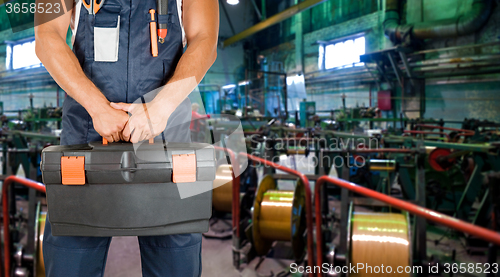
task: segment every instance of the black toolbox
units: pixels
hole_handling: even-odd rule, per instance
[[[208,232],[208,221],[211,215],[212,191],[216,165],[214,147],[208,144],[196,143],[151,143],[145,142],[140,145],[128,143],[109,143],[94,142],[88,144],[64,146],[49,146],[43,150],[41,167],[43,180],[46,186],[49,218],[53,235],[58,236],[143,236]]]

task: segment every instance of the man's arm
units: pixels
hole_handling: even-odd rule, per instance
[[[50,20],[43,14],[35,14],[35,24],[36,54],[53,78],[63,90],[85,108],[92,118],[95,130],[102,136],[111,142],[119,140],[122,131],[128,119],[128,115],[124,112],[112,108],[106,98],[92,82],[87,77],[84,73],[76,57],[69,47],[66,43],[66,35],[70,23],[72,10],[55,19]]]
[[[132,142],[136,142],[148,139],[161,134],[165,128],[169,117],[177,107],[192,91],[203,78],[216,59],[217,53],[217,45],[219,26],[219,12],[217,0],[183,0],[183,20],[187,42],[187,47],[185,52],[179,61],[172,77],[166,86],[162,89],[151,103],[147,107],[153,129],[151,131],[147,116],[142,105],[135,105],[120,103],[111,103],[113,107],[127,111],[132,114],[128,125],[123,132],[123,138]],[[129,134],[134,129],[132,137]]]
[[[217,52],[217,45],[219,26],[219,13],[217,0],[183,0],[183,20],[187,43],[187,47],[185,52],[182,56],[170,81],[174,82],[195,76],[197,84],[201,81],[208,70],[216,60]]]

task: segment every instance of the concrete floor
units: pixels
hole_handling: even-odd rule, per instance
[[[243,265],[241,271],[236,270],[232,264],[232,250],[231,239],[222,240],[218,239],[208,239],[203,236],[202,245],[202,260],[203,266],[202,277],[217,277],[221,276],[228,277],[267,277],[276,276],[276,274],[290,265],[294,261],[288,260],[282,260],[266,258],[259,265],[259,259],[257,258],[251,261],[250,265]],[[135,277],[142,276],[141,271],[140,256],[137,238],[133,237],[115,237],[112,241],[109,251],[106,269],[104,277]],[[481,263],[486,263],[486,256],[482,255],[468,255],[456,240],[451,240],[444,237],[439,246],[434,245],[434,241],[443,236],[428,231],[428,255],[436,255],[443,259],[441,263],[450,261],[452,249],[457,249],[456,262]],[[467,277],[472,276],[482,277],[486,274],[459,274],[455,275]]]
[[[138,243],[136,237],[114,237],[110,246],[104,277],[133,277],[142,276],[141,271],[140,253]],[[232,261],[231,240],[207,239],[203,238],[202,245],[202,256],[203,268],[202,277],[214,277],[219,276],[236,277],[241,276],[239,272],[232,266]]]
[[[222,276],[227,277],[260,277],[275,276],[279,272],[290,265],[294,261],[275,259],[265,259],[259,263],[260,259],[253,259],[249,265],[243,265],[240,272],[232,266],[232,239],[208,239],[203,236],[202,243],[202,277],[218,277]],[[136,237],[114,237],[110,246],[104,277],[135,277],[142,276],[139,247]]]

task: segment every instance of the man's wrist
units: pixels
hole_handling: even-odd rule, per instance
[[[153,113],[159,116],[164,119],[168,119],[170,116],[174,111],[178,105],[177,104],[170,101],[164,99],[160,97],[161,98],[155,98],[152,102],[151,100],[151,105],[149,105],[148,109],[152,110]]]
[[[84,105],[84,107],[92,118],[93,118],[101,114],[106,113],[106,110],[111,107],[107,101],[98,101],[94,102],[90,101],[89,106],[88,104],[86,108]]]
[[[87,79],[85,80],[80,80],[78,87],[75,86],[68,90],[68,94],[72,97],[81,105],[82,105],[92,118],[106,111],[110,107],[110,103],[107,99],[102,93],[91,81]]]

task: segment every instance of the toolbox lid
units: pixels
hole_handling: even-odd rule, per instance
[[[61,161],[66,157],[80,157],[69,160],[69,163],[79,165],[83,163],[86,184],[148,183],[159,183],[172,182],[173,165],[177,172],[185,172],[178,174],[179,183],[184,180],[193,181],[192,177],[185,179],[195,168],[196,181],[213,181],[215,177],[215,152],[212,145],[203,143],[144,143],[139,146],[129,143],[117,143],[103,144],[99,142],[92,142],[87,144],[64,146],[49,146],[42,151],[42,160],[41,165],[42,177],[44,184],[63,184]],[[190,164],[182,161],[174,165],[173,158],[191,156]],[[189,167],[184,170],[183,166]],[[72,172],[73,176],[77,173]]]

